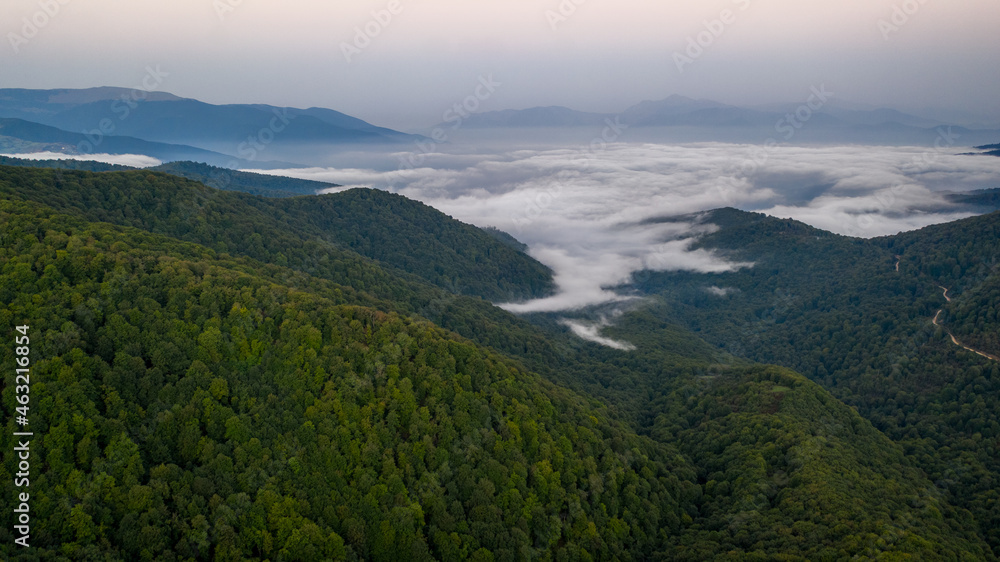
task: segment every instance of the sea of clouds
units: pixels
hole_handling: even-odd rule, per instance
[[[442,152],[391,155],[394,162],[418,162],[398,169],[318,168],[257,171],[341,184],[346,187],[363,186],[389,190],[426,203],[464,222],[503,229],[528,245],[532,256],[553,269],[559,290],[554,296],[529,302],[501,305],[515,313],[568,311],[628,299],[612,290],[640,270],[720,272],[753,266],[747,263],[732,263],[708,251],[690,248],[698,236],[718,228],[702,220],[697,213],[721,207],[734,207],[797,220],[844,235],[866,237],[886,235],[970,216],[945,198],[943,192],[1000,187],[1000,158],[960,154],[967,150],[912,147],[854,146],[760,146],[714,143],[675,145],[602,142],[577,148],[538,148],[500,152],[462,153]],[[570,326],[586,339],[598,338],[596,327]],[[655,222],[656,218],[686,216],[681,220]]]
[[[80,154],[76,155],[47,151],[45,152],[21,153],[0,154],[0,156],[5,156],[29,160],[61,160],[94,161],[111,164],[143,168],[153,167],[161,165],[162,161],[153,157],[135,154],[109,154],[105,153],[93,154]]]

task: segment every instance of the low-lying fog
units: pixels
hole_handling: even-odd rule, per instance
[[[689,249],[693,238],[715,227],[695,220],[654,223],[648,219],[688,214],[728,206],[796,219],[823,229],[850,236],[875,237],[963,218],[971,214],[949,202],[941,192],[1000,187],[1000,157],[961,154],[970,149],[948,147],[947,138],[937,144],[943,148],[867,146],[778,146],[707,143],[676,145],[605,142],[598,136],[591,142],[503,151],[478,146],[429,143],[423,147],[387,155],[340,155],[344,162],[363,162],[362,166],[276,170],[264,172],[355,186],[366,186],[392,191],[424,202],[460,220],[481,226],[497,226],[530,246],[530,254],[553,269],[560,291],[548,299],[503,305],[513,312],[566,311],[624,299],[609,288],[628,281],[632,273],[643,269],[718,272],[753,265],[728,262],[706,251]]]

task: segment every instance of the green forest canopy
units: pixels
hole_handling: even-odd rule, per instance
[[[889,557],[931,560],[992,559],[982,493],[969,501],[931,479],[930,448],[915,448],[876,418],[874,425],[814,382],[785,368],[757,365],[717,351],[687,330],[665,322],[663,306],[627,314],[618,330],[636,336],[637,352],[625,353],[576,342],[544,323],[534,326],[490,306],[482,297],[518,290],[526,294],[545,290],[546,271],[486,234],[456,247],[459,223],[400,197],[366,193],[318,198],[331,217],[305,215],[307,204],[213,191],[183,179],[149,172],[84,173],[0,168],[0,325],[32,324],[32,424],[35,432],[33,555],[16,549],[9,527],[0,532],[4,556],[76,559],[313,560],[321,559],[568,560],[745,558],[802,560]],[[364,237],[344,235],[345,223],[379,216],[443,242],[428,245],[425,268],[396,257],[406,242],[372,231],[388,248],[373,249]],[[13,395],[9,385],[3,392],[6,430],[0,446],[11,451]],[[4,453],[4,497],[13,497],[12,458]],[[513,263],[524,265],[495,280],[489,272]],[[961,400],[986,386],[974,378]],[[997,372],[980,369],[976,377],[995,381]],[[0,359],[10,365],[11,346],[3,346]],[[990,463],[981,463],[976,476],[990,475]],[[336,218],[337,205],[354,215]]]

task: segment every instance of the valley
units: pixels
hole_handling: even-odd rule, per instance
[[[932,321],[932,323],[936,326],[942,327],[955,345],[981,356],[994,361],[1000,361],[1000,358],[995,356],[969,347],[963,344],[949,331],[940,324],[938,320],[943,309],[940,309],[935,315]]]
[[[861,562],[994,562],[1000,560],[1000,109],[996,0],[872,2],[572,0],[485,2],[322,2],[5,0],[0,115],[0,401],[0,560],[14,562]]]
[[[656,297],[623,313],[604,333],[635,345],[635,351],[619,351],[579,340],[551,315],[514,316],[490,301],[544,296],[553,290],[550,271],[500,239],[400,196],[358,189],[322,196],[263,198],[152,171],[87,171],[0,167],[5,249],[0,287],[4,319],[29,318],[44,338],[38,341],[38,451],[46,457],[38,503],[38,549],[133,557],[164,551],[196,559],[228,553],[241,558],[456,559],[575,557],[700,560],[738,551],[803,559],[907,553],[930,559],[993,558],[992,462],[981,458],[989,442],[971,437],[1000,430],[986,398],[999,373],[989,363],[974,367],[918,327],[935,298],[907,279],[937,272],[937,262],[902,259],[904,275],[875,274],[877,264],[912,255],[928,236],[858,242],[794,223],[734,210],[718,210],[706,218],[721,227],[698,242],[754,259],[755,267],[725,274],[651,273],[637,289]],[[893,407],[910,395],[929,408],[959,400],[968,405],[927,425],[895,419]],[[954,227],[974,241],[999,222],[989,214]],[[764,319],[742,306],[783,293],[796,307],[776,305]],[[979,249],[941,281],[957,285],[978,267]],[[788,339],[788,328],[821,335],[832,324],[845,327],[814,348],[811,335]],[[66,523],[58,499],[70,485],[76,502]],[[953,453],[928,455],[926,440],[950,441]],[[892,358],[904,332],[915,338],[908,357]],[[851,283],[834,291],[811,292],[848,272]],[[699,289],[707,283],[741,290],[718,298]],[[863,342],[878,356],[854,364],[854,346]],[[189,525],[171,517],[180,509],[197,514]],[[818,261],[788,258],[807,246]],[[705,323],[717,311],[730,320]]]

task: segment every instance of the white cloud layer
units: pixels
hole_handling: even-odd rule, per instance
[[[4,156],[29,160],[61,160],[94,161],[111,164],[143,168],[153,167],[162,164],[160,160],[149,156],[133,154],[91,154],[75,155],[53,152],[36,152],[32,153],[2,154]]]
[[[690,216],[678,221],[653,221],[728,206],[791,218],[844,235],[870,237],[900,232],[969,216],[953,205],[940,193],[1000,186],[1000,158],[960,155],[958,149],[938,150],[916,147],[874,147],[868,146],[810,147],[780,146],[768,149],[744,145],[708,143],[689,145],[613,144],[601,150],[557,148],[513,151],[497,154],[423,154],[418,168],[388,171],[322,168],[260,171],[308,179],[386,189],[425,202],[467,223],[502,228],[530,246],[530,254],[553,269],[560,292],[546,299],[503,305],[512,312],[563,311],[627,299],[611,290],[642,269],[715,272],[753,266],[728,262],[711,252],[689,248],[696,237],[714,228]],[[593,329],[596,338],[598,328],[576,325],[575,333]],[[392,162],[410,155],[392,155]]]
[[[628,351],[634,350],[635,346],[627,342],[623,342],[604,337],[600,335],[601,328],[606,327],[611,324],[605,320],[594,324],[589,324],[581,321],[563,318],[560,323],[570,328],[573,333],[582,339],[619,350]]]
[[[736,292],[738,292],[738,289],[728,287],[724,288],[716,286],[711,286],[706,288],[706,291],[711,294],[720,297],[724,297]]]

